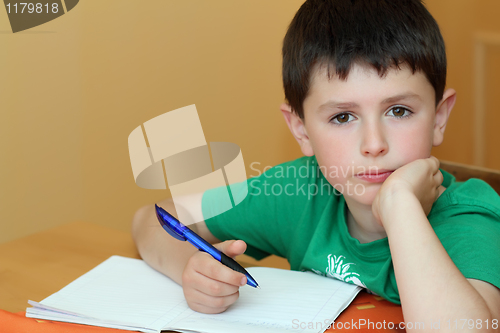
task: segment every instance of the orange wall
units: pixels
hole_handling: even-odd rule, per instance
[[[474,123],[477,119],[475,104],[477,98],[475,94],[475,88],[477,84],[475,66],[479,60],[475,56],[475,46],[478,40],[477,35],[485,33],[495,36],[500,41],[500,21],[498,17],[500,10],[500,2],[496,0],[426,0],[427,7],[433,15],[440,26],[446,45],[448,61],[448,86],[457,90],[457,103],[451,115],[443,145],[435,149],[434,154],[439,158],[469,164],[477,164],[491,168],[500,169],[500,132],[498,128],[500,120],[500,42],[494,45],[485,46],[485,76],[483,80],[485,90],[483,92],[485,108],[485,120],[484,129],[481,134],[484,138],[485,157],[483,163],[477,163],[474,159],[474,144],[477,135],[474,131]]]
[[[249,176],[256,174],[249,165],[258,161],[261,169],[302,155],[278,111],[283,98],[281,75],[281,42],[287,27],[303,0],[256,0],[246,1],[224,0],[148,0],[84,0],[63,17],[23,32],[11,34],[6,12],[0,9],[0,111],[3,116],[0,145],[0,243],[70,221],[83,220],[129,231],[131,216],[138,207],[168,197],[168,191],[140,189],[134,183],[128,155],[127,138],[132,130],[149,119],[182,106],[196,104],[207,141],[232,141],[241,147]],[[472,28],[498,31],[496,23],[500,4],[495,0],[428,0],[428,5],[442,27],[450,54],[449,84],[458,90],[459,96],[444,145],[435,151],[438,157],[472,164],[472,134],[470,123],[472,116]],[[500,163],[488,160],[491,165],[500,168]],[[496,152],[490,148],[488,157]]]
[[[241,147],[249,176],[256,175],[249,167],[251,162],[259,162],[261,166],[273,165],[301,155],[278,110],[283,98],[281,79],[281,42],[288,24],[303,1],[291,0],[259,0],[245,1],[223,0],[151,0],[147,1],[123,0],[84,0],[62,17],[24,32],[11,34],[6,11],[0,9],[0,93],[2,124],[0,188],[0,242],[8,240],[71,221],[82,220],[128,230],[134,211],[141,206],[161,199],[170,194],[164,190],[146,190],[135,186],[128,154],[127,137],[132,130],[149,119],[182,106],[196,104],[207,141],[232,141]]]

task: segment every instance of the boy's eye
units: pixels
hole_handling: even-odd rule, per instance
[[[345,124],[349,122],[355,118],[350,114],[346,113],[342,113],[335,116],[330,121],[336,124]]]
[[[397,106],[398,107],[393,107],[393,108],[389,110],[388,114],[392,113],[393,116],[396,117],[402,118],[403,117],[409,116],[412,112],[408,110],[409,109],[403,107]]]

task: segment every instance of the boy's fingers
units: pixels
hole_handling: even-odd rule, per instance
[[[215,244],[214,245],[216,248],[230,257],[234,257],[236,256],[244,253],[246,249],[246,244],[244,241],[240,240],[229,240],[221,243]]]
[[[442,173],[438,169],[438,171],[434,176],[435,179],[438,185],[438,187],[441,185],[444,179],[444,177]]]
[[[233,294],[221,297],[215,297],[204,294],[204,293],[194,289],[185,292],[186,299],[192,300],[188,302],[191,309],[199,312],[211,314],[220,313],[224,311],[232,304],[237,300],[239,296],[239,292],[237,291]]]
[[[439,158],[438,160],[435,156],[431,156],[430,159],[434,162],[433,166],[433,170],[436,171],[439,169],[440,163]]]
[[[193,263],[194,270],[205,278],[206,278],[220,282],[233,286],[233,288],[237,288],[246,284],[246,276],[243,274],[235,271],[216,260],[206,253],[201,252],[196,255],[195,261]],[[197,281],[192,281],[198,285],[207,285],[207,281],[203,281],[200,276],[192,276]],[[222,292],[218,290],[213,290],[216,292]],[[204,291],[208,293],[208,289]],[[207,288],[213,288],[212,286]]]
[[[213,278],[202,273],[199,273],[195,279],[199,282],[194,284],[194,288],[199,291],[207,295],[219,297],[231,295],[238,292],[242,279],[239,275],[241,273],[236,273],[236,278],[231,275],[227,277],[227,278],[223,276],[218,278]],[[229,280],[229,283],[225,282]]]

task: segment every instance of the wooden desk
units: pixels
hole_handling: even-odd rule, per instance
[[[25,311],[28,299],[39,301],[56,292],[112,255],[118,255],[135,258],[140,258],[129,233],[85,222],[76,222],[64,225],[0,245],[0,309],[12,312]]]
[[[15,312],[25,311],[28,299],[40,301],[59,290],[112,255],[118,255],[134,258],[140,258],[130,233],[104,227],[90,223],[74,222],[0,245],[0,309]],[[388,321],[397,323],[403,320],[401,308],[378,297],[362,292],[346,310],[338,317],[337,322],[351,322],[360,318],[374,322]],[[274,258],[269,258],[257,263],[261,266],[281,266],[288,268],[288,264]],[[246,266],[252,266],[255,262],[248,262],[249,257],[237,257]],[[396,330],[378,328],[377,332],[392,332]],[[331,329],[327,332],[338,332],[344,330],[338,327],[335,330]],[[370,329],[358,329],[357,332],[368,332]],[[353,332],[352,328],[344,331]]]

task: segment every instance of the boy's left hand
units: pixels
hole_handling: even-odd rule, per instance
[[[396,206],[404,206],[404,201],[414,196],[420,203],[426,215],[428,215],[435,201],[445,188],[440,188],[443,180],[443,176],[439,169],[439,160],[433,156],[429,158],[416,160],[405,165],[393,172],[384,182],[377,194],[372,204],[372,211],[375,217],[382,226],[384,226],[384,217]]]

